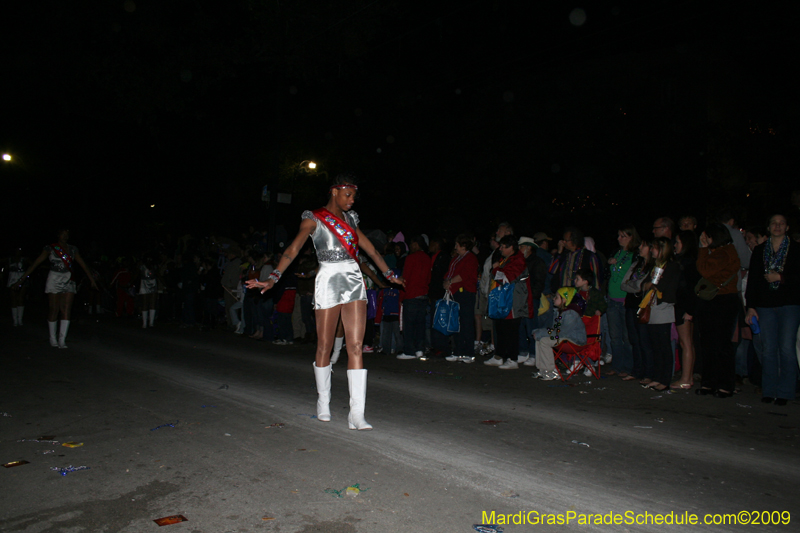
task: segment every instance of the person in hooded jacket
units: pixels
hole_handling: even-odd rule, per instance
[[[562,287],[557,290],[553,300],[554,312],[552,322],[549,327],[536,329],[533,334],[536,341],[536,354],[535,363],[538,370],[532,376],[547,381],[558,379],[559,375],[555,367],[554,353],[553,348],[561,342],[567,340],[575,344],[582,345],[586,343],[586,330],[582,318],[585,308],[585,301],[579,296],[576,287]]]

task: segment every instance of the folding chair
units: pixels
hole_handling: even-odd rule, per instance
[[[560,343],[554,347],[554,358],[556,363],[555,367],[562,381],[566,381],[583,368],[588,368],[595,378],[600,379],[599,367],[594,365],[600,358],[602,354],[601,336],[600,332],[601,326],[600,316],[595,315],[588,317],[582,317],[586,331],[587,341],[585,345],[578,345],[566,340]],[[570,370],[572,363],[577,356],[579,364]],[[559,360],[566,368],[564,373],[559,369]]]

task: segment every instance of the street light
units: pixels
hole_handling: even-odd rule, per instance
[[[3,153],[2,156],[3,161],[9,162],[12,160],[12,156],[11,155],[7,153]]]

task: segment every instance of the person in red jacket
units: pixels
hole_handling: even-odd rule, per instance
[[[461,234],[456,237],[455,246],[456,256],[452,259],[443,284],[444,289],[450,291],[454,299],[459,305],[459,314],[460,330],[455,335],[455,353],[445,358],[449,362],[460,361],[470,362],[474,361],[474,345],[475,331],[474,310],[477,290],[479,265],[476,255],[470,251],[473,245],[473,239],[468,234]]]
[[[402,312],[404,333],[403,332],[403,353],[396,357],[402,360],[421,358],[424,352],[425,338],[425,320],[428,303],[428,293],[431,274],[431,260],[427,253],[423,251],[425,243],[421,236],[416,236],[410,242],[410,254],[405,257],[403,272],[403,276],[406,281],[405,291],[401,291]]]
[[[497,366],[503,369],[517,369],[519,365],[516,361],[519,351],[519,332],[521,317],[515,316],[513,306],[507,316],[499,319],[492,319],[496,333],[496,349],[495,356],[483,363],[489,366]],[[499,248],[502,258],[493,264],[490,291],[499,286],[517,281],[527,268],[524,254],[519,251],[519,246],[516,239],[513,235],[506,235],[499,242]]]

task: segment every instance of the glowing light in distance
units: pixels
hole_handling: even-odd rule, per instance
[[[317,165],[313,161],[308,163],[308,168],[311,169],[315,169]]]
[[[12,156],[9,154],[5,153],[3,154],[2,155],[2,159],[7,162],[12,160]]]

